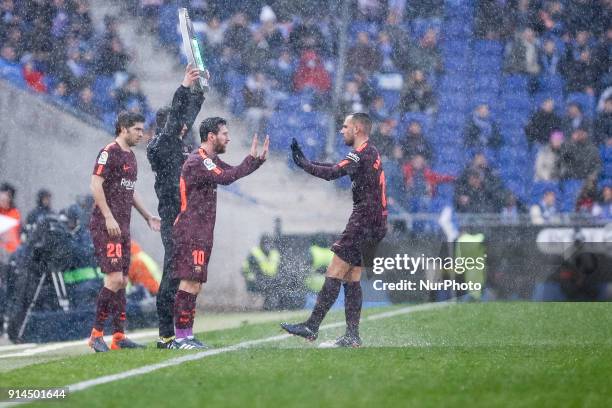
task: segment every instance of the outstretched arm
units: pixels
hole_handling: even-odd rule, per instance
[[[246,157],[240,165],[236,166],[232,166],[218,159],[219,165],[215,164],[209,157],[204,160],[203,180],[223,185],[228,185],[239,179],[248,175],[255,171],[265,162],[269,148],[269,136],[265,139],[262,153],[258,155],[257,150],[258,141],[256,134],[253,139],[250,155]]]
[[[179,137],[185,124],[189,129],[193,124],[204,100],[203,93],[198,91],[194,93],[190,89],[194,82],[199,79],[200,73],[198,69],[188,65],[185,72],[185,75],[181,84],[175,92],[170,110],[163,134],[173,137]]]
[[[345,159],[336,164],[315,162],[308,161],[304,155],[296,139],[294,138],[291,145],[292,154],[294,162],[300,167],[313,176],[328,180],[334,180],[348,174],[350,169],[351,163],[355,164],[352,160]]]

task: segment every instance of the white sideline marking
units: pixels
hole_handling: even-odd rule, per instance
[[[86,345],[88,338],[85,339],[51,344],[28,349],[20,352],[8,354],[0,355],[0,359],[5,358],[22,357],[26,357],[46,352],[58,350],[63,348]],[[157,336],[157,330],[151,330],[142,332],[130,334],[129,337],[135,339]],[[104,340],[108,342],[112,340],[112,335],[104,336]],[[30,344],[29,347],[38,346],[35,344]],[[26,346],[25,344],[20,346]],[[0,353],[2,350],[0,347]]]
[[[22,344],[12,344],[1,346],[0,347],[0,353],[7,351],[17,350],[22,349],[34,347],[38,346],[37,345],[37,343],[26,343]]]
[[[76,383],[66,386],[70,393],[84,390],[99,385],[114,382],[123,379],[137,376],[149,373],[160,369],[179,365],[183,363],[202,359],[206,357],[247,348],[261,344],[283,340],[293,336],[289,334],[284,334],[242,342],[234,345],[205,351],[170,359],[162,362],[128,370],[120,373],[108,375]],[[449,302],[438,302],[411,306],[391,311],[376,314],[362,318],[362,321],[366,321],[377,320],[420,311],[430,310],[445,307],[454,304]],[[345,326],[345,321],[322,325],[319,330],[323,330]],[[29,401],[18,402],[0,402],[0,408],[31,402]]]

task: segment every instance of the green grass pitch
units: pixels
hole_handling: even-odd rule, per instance
[[[42,407],[60,406],[114,407],[118,406],[141,407],[171,406],[182,407],[292,407],[358,406],[369,407],[446,407],[450,406],[479,407],[612,407],[612,305],[603,303],[490,303],[486,304],[463,304],[363,322],[361,328],[364,345],[361,349],[321,349],[300,339],[292,338],[211,356],[177,366],[75,392],[66,401],[38,403]],[[28,387],[61,386],[158,362],[194,352],[157,350],[152,343],[149,349],[74,356],[0,373],[0,387]],[[202,334],[200,338],[216,348],[280,334],[277,323],[264,323]],[[332,339],[343,331],[339,328],[321,331],[320,340]],[[334,312],[327,321],[343,319],[342,312]],[[380,314],[380,310],[368,309],[363,315]]]

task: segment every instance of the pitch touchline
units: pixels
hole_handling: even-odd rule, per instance
[[[85,390],[95,386],[145,374],[164,368],[175,366],[188,362],[199,360],[207,357],[251,347],[261,344],[283,340],[293,336],[289,334],[283,334],[274,336],[242,342],[234,345],[205,351],[170,359],[163,362],[149,365],[115,374],[108,375],[76,383],[66,386],[70,393]],[[412,306],[364,317],[363,321],[377,320],[415,312],[445,307],[454,303],[440,302]],[[324,330],[344,326],[346,322],[337,322],[321,326],[319,330]],[[15,402],[1,402],[0,408],[17,405]],[[28,403],[26,401],[19,403]]]

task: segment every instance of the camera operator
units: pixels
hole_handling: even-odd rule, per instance
[[[82,211],[78,204],[74,204],[60,212],[65,223],[67,231],[70,233],[70,237],[66,244],[68,248],[66,263],[66,268],[63,272],[63,278],[67,290],[71,308],[78,308],[84,306],[92,306],[103,284],[102,276],[97,265],[94,255],[94,251],[92,239],[88,228],[84,228],[80,221],[83,219]]]

